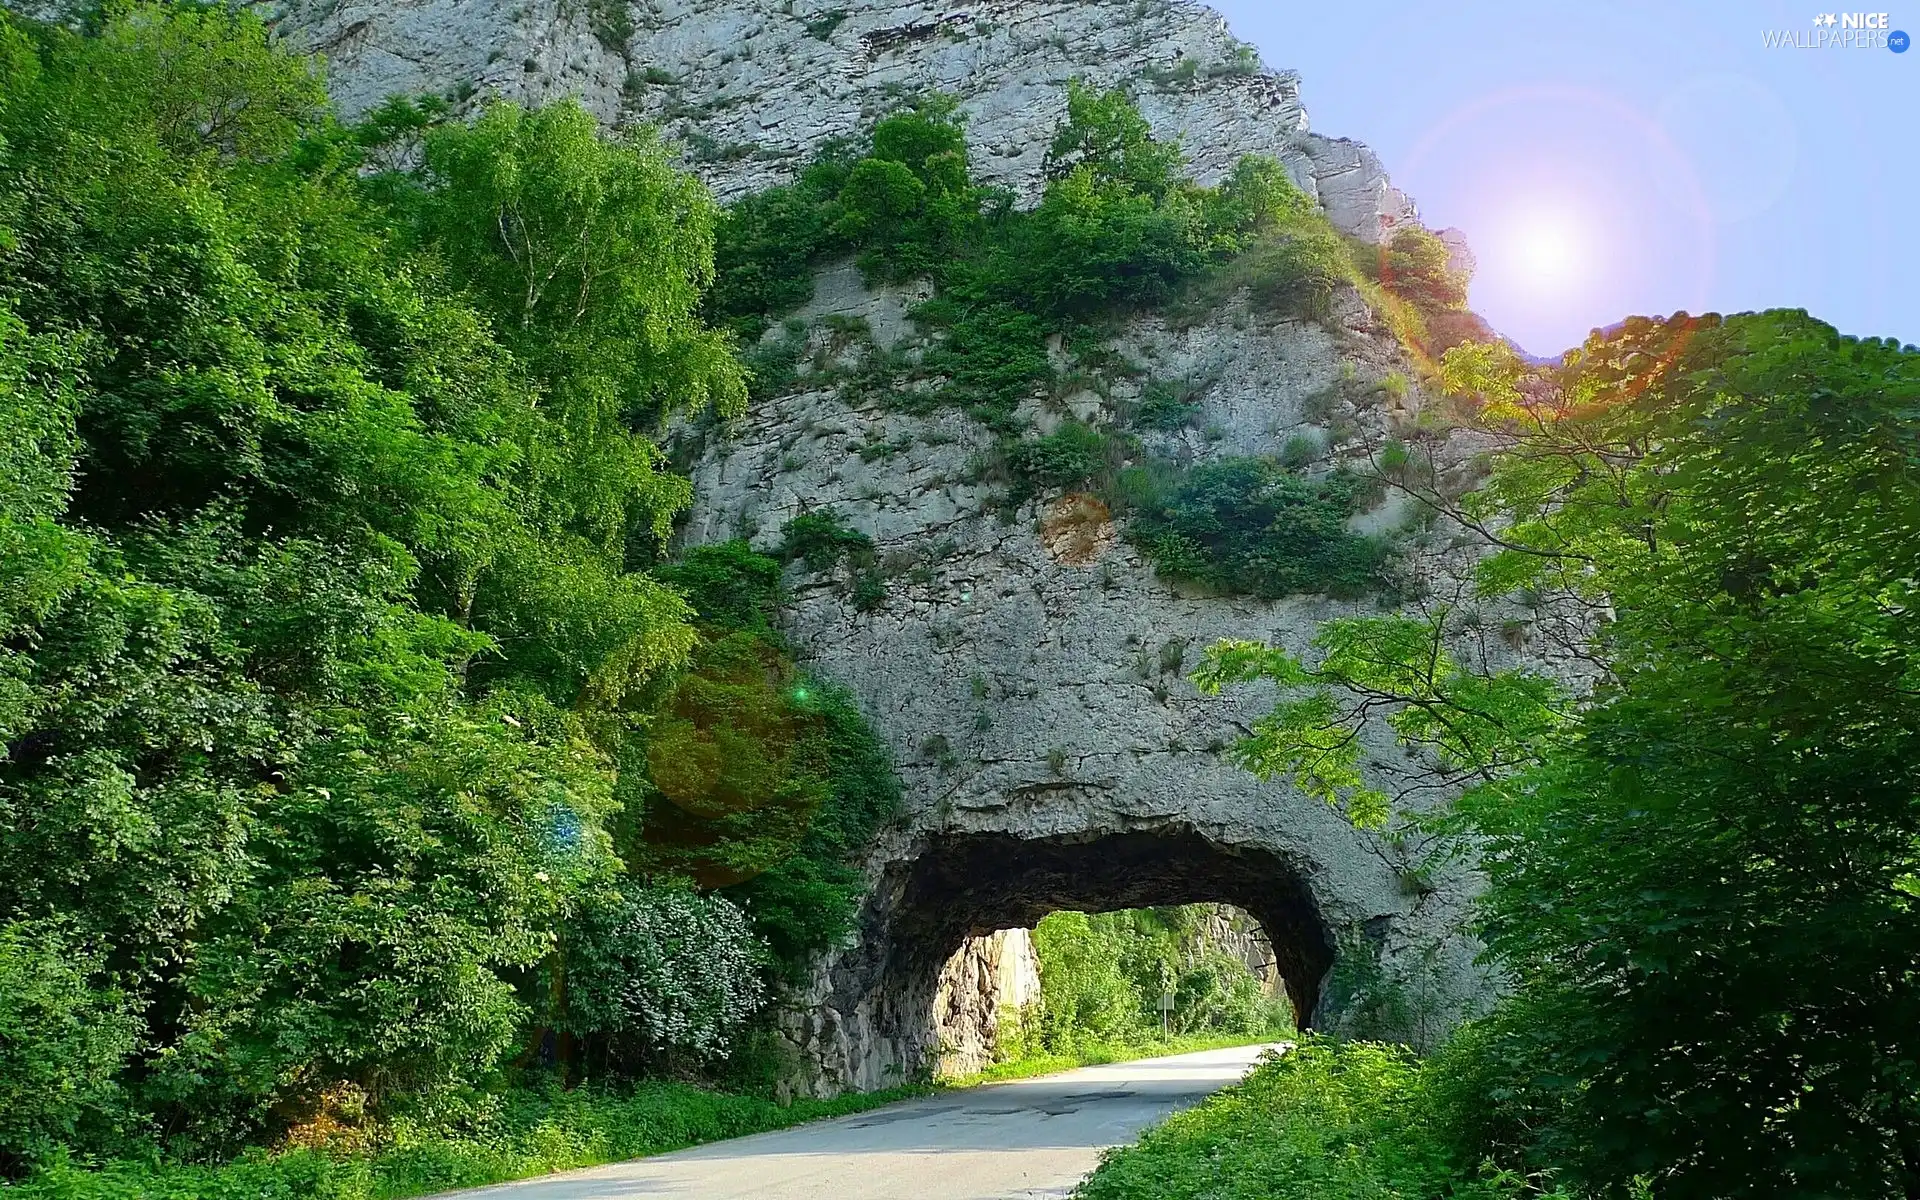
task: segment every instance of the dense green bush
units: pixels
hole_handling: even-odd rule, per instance
[[[1033,931],[1034,947],[1041,977],[1041,997],[1035,1010],[1024,1014],[1002,1055],[1074,1055],[1090,1047],[1149,1043],[1163,1034],[1160,997],[1171,992],[1175,1003],[1165,1031],[1174,1035],[1276,1036],[1293,1030],[1293,1016],[1284,998],[1267,995],[1250,969],[1202,937],[1202,923],[1211,906],[1129,910],[1092,915],[1061,911],[1043,918]]]
[[[1352,533],[1346,523],[1371,495],[1367,482],[1350,473],[1314,478],[1263,460],[1230,458],[1157,479],[1151,471],[1136,469],[1121,485],[1132,514],[1127,536],[1153,559],[1161,575],[1271,599],[1299,592],[1321,592],[1341,597],[1390,593],[1391,546],[1383,539]]]
[[[785,560],[802,560],[811,571],[826,571],[850,557],[858,559],[870,558],[873,550],[872,539],[848,527],[837,511],[829,508],[803,513],[790,520],[782,529],[783,539],[780,554]]]
[[[1066,421],[1052,434],[1030,439],[1007,439],[999,449],[1009,481],[1009,501],[1015,504],[1050,492],[1088,488],[1104,483],[1118,470],[1133,447],[1130,439],[1076,421]]]
[[[860,262],[869,275],[896,280],[939,274],[966,243],[979,224],[986,193],[971,181],[962,112],[951,98],[935,98],[881,120],[872,131],[870,155],[852,168],[838,198],[842,215],[834,228],[849,243],[865,247]]]
[[[1475,1162],[1454,1152],[1428,1095],[1427,1071],[1403,1048],[1360,1042],[1337,1044],[1312,1038],[1259,1066],[1246,1080],[1148,1132],[1137,1145],[1113,1152],[1074,1194],[1084,1200],[1371,1200],[1383,1197],[1479,1199],[1546,1195],[1513,1175],[1481,1175]]]
[[[1436,236],[1417,225],[1397,231],[1370,262],[1363,255],[1362,262],[1383,285],[1424,312],[1435,313],[1464,310],[1467,302],[1468,280],[1451,268],[1451,250]]]
[[[118,1075],[141,1037],[141,1023],[125,992],[97,985],[101,969],[99,957],[76,945],[52,922],[15,922],[0,927],[0,1168],[10,1171],[20,1163],[44,1157],[58,1146],[76,1142],[100,1144],[126,1113]]]
[[[625,881],[583,897],[570,929],[567,950],[566,1019],[573,1032],[619,1047],[623,1060],[633,1063],[677,1053],[707,1062],[723,1056],[767,998],[762,970],[764,949],[744,911],[723,897],[670,888],[647,888]]]
[[[768,189],[740,199],[726,208],[716,227],[715,282],[706,299],[706,311],[715,323],[725,325],[747,341],[758,338],[776,316],[804,304],[813,295],[813,266],[817,260],[843,244],[837,230],[842,214],[838,197],[858,157],[856,149],[844,143],[832,143],[822,149],[794,183]]]

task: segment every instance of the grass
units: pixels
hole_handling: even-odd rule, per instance
[[[215,1167],[119,1161],[96,1169],[57,1160],[33,1177],[0,1191],[10,1200],[398,1200],[454,1189],[487,1185],[659,1154],[691,1146],[863,1111],[930,1091],[924,1087],[904,1087],[828,1100],[798,1100],[784,1107],[762,1098],[709,1091],[683,1084],[656,1082],[617,1092],[589,1088],[516,1091],[494,1098],[490,1109],[453,1132],[395,1124],[385,1129],[380,1147],[360,1150],[291,1149],[276,1153],[253,1152],[238,1161]]]
[[[1268,1059],[1243,1082],[1148,1131],[1136,1145],[1113,1151],[1074,1195],[1080,1200],[1382,1200],[1386,1198],[1474,1200],[1554,1196],[1509,1173],[1475,1170],[1452,1149],[1427,1094],[1426,1068],[1407,1048],[1362,1042],[1340,1043],[1309,1038],[1284,1056]]]
[[[396,1200],[523,1179],[666,1153],[692,1146],[852,1114],[941,1090],[1030,1077],[1086,1066],[1248,1044],[1246,1036],[1190,1035],[1162,1041],[1090,1044],[1074,1055],[1038,1055],[997,1065],[976,1075],[825,1100],[801,1099],[783,1107],[763,1098],[711,1091],[679,1083],[651,1082],[617,1091],[596,1088],[517,1090],[498,1096],[455,1130],[398,1122],[383,1128],[377,1147],[292,1148],[276,1152],[255,1151],[220,1167],[125,1161],[97,1166],[57,1159],[26,1180],[0,1190],[7,1200]]]
[[[1138,1042],[1098,1042],[1085,1044],[1072,1053],[1039,1053],[995,1064],[977,1073],[941,1080],[940,1087],[961,1088],[1008,1080],[1030,1078],[1085,1067],[1127,1062],[1147,1058],[1232,1048],[1277,1040],[1272,1036],[1253,1038],[1243,1034],[1215,1034],[1199,1033]]]

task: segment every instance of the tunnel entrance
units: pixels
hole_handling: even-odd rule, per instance
[[[967,939],[1034,924],[1057,910],[1100,912],[1212,902],[1238,907],[1257,921],[1271,945],[1277,969],[1301,1028],[1311,1027],[1335,952],[1333,939],[1297,867],[1269,850],[1220,843],[1190,829],[1034,838],[992,833],[940,835],[923,842],[919,853],[888,868],[870,903],[861,943],[837,964],[829,1005],[865,1029],[892,1074],[929,1072],[939,1053],[936,1000],[942,968]]]

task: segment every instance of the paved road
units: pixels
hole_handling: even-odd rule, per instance
[[[1096,1165],[1102,1148],[1133,1141],[1145,1127],[1241,1078],[1264,1047],[1247,1047],[1131,1062],[950,1092],[775,1133],[752,1136],[652,1158],[457,1194],[460,1200],[633,1200],[662,1197],[708,1200],[1034,1200],[1065,1197]]]

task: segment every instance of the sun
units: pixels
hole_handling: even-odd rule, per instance
[[[1592,263],[1588,237],[1577,218],[1565,211],[1548,209],[1525,213],[1517,217],[1510,229],[1510,251],[1515,274],[1535,290],[1563,294],[1577,287],[1590,276]]]

